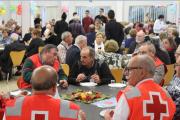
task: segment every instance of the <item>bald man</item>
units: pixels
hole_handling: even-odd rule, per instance
[[[173,117],[176,110],[176,107],[171,97],[168,92],[153,81],[153,77],[156,67],[154,60],[149,56],[147,55],[139,55],[134,57],[129,61],[129,62],[127,66],[127,70],[125,74],[128,80],[128,87],[124,90],[118,92],[117,99],[118,102],[116,106],[113,117],[110,116],[109,111],[109,109],[105,114],[105,120],[125,120],[129,119],[134,120],[164,120],[172,120]]]
[[[53,67],[44,65],[46,66],[43,66],[39,67],[33,71],[31,80],[32,82],[32,89],[33,95],[24,97],[20,97],[11,101],[6,104],[6,109],[5,116],[6,120],[17,120],[21,119],[28,120],[43,120],[41,119],[50,120],[57,120],[66,119],[79,120],[81,116],[81,119],[85,120],[85,114],[81,111],[79,111],[79,106],[69,101],[62,100],[53,98],[54,94],[55,96],[56,91],[58,76],[54,68]]]
[[[94,48],[94,43],[96,32],[95,33],[95,28],[94,24],[92,24],[89,26],[89,30],[90,32],[85,35],[87,38],[87,46],[90,46]]]

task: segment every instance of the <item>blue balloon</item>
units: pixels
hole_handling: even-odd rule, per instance
[[[175,9],[174,11],[172,11],[173,14],[177,14],[176,13]]]
[[[36,11],[31,12],[32,15],[35,15],[36,13]]]
[[[4,7],[3,6],[3,4],[0,0],[0,8]]]
[[[35,10],[35,8],[33,7],[31,7],[31,12],[34,12]]]
[[[34,2],[32,2],[31,5],[31,7],[36,7],[36,3]]]
[[[14,13],[14,10],[11,10],[11,13]]]

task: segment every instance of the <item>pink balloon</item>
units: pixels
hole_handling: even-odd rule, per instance
[[[22,6],[20,5],[18,5],[18,9],[21,10]]]

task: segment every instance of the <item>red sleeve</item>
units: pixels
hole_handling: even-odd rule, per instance
[[[94,24],[94,21],[91,17],[91,24]]]
[[[123,92],[121,91],[119,91],[117,95],[117,103],[118,101],[121,96]]]
[[[7,102],[11,100],[9,99],[3,99],[5,100],[1,100],[2,105],[2,109],[5,109],[6,105]]]

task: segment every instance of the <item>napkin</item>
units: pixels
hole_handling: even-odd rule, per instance
[[[16,96],[22,91],[20,90],[18,91],[10,92],[11,95]],[[28,95],[31,95],[31,92],[28,92]]]

